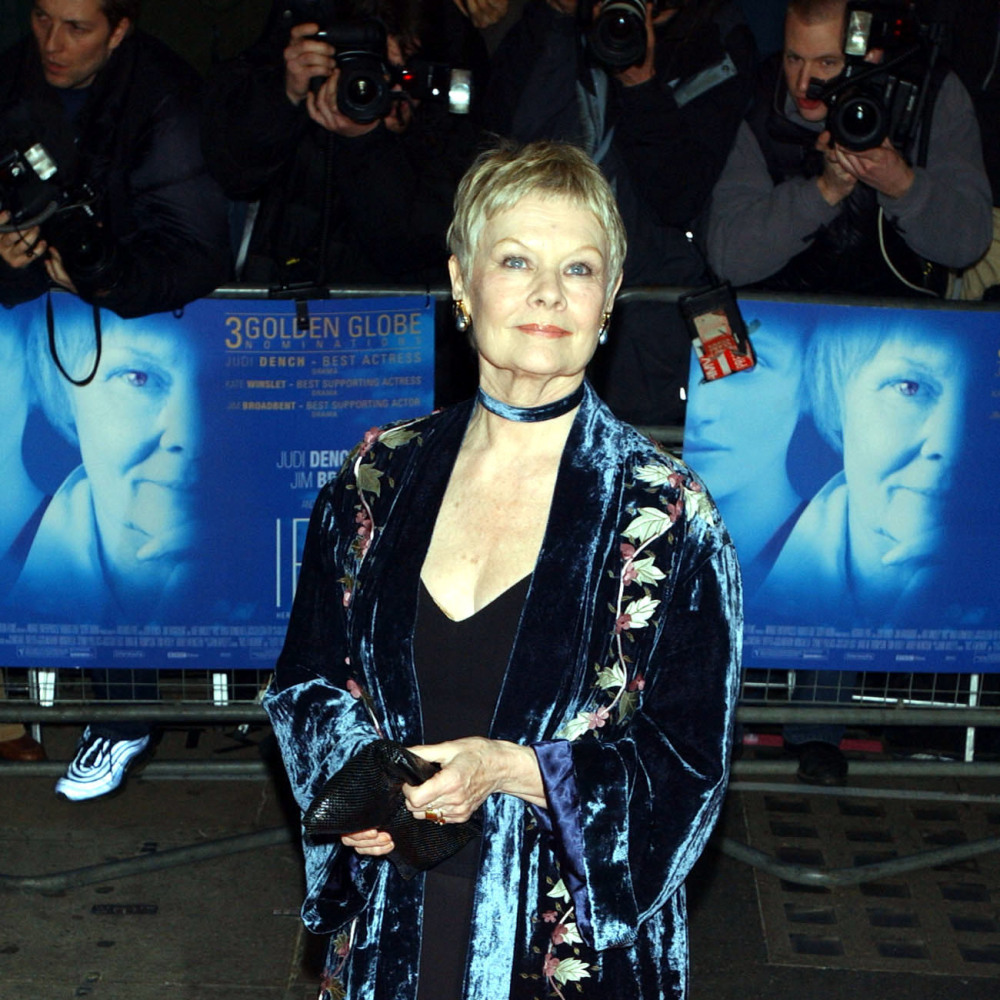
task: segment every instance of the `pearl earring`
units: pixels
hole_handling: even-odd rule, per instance
[[[471,317],[466,308],[462,299],[457,299],[454,304],[454,316],[456,329],[461,333],[467,332],[471,325]]]
[[[602,323],[599,330],[598,343],[601,345],[606,345],[608,338],[608,333],[611,317],[611,313],[606,311],[603,315]]]

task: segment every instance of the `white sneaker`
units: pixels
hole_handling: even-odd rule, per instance
[[[134,740],[114,739],[93,734],[88,726],[82,736],[74,758],[69,765],[65,775],[56,782],[54,792],[71,801],[82,801],[108,794],[121,786],[130,767],[134,765],[149,747],[152,737],[148,735]]]

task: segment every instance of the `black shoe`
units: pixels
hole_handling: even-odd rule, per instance
[[[846,784],[848,769],[848,763],[840,749],[832,744],[819,741],[810,741],[800,744],[785,744],[789,749],[799,757],[799,765],[796,776],[800,780],[806,783],[825,786],[842,786]]]

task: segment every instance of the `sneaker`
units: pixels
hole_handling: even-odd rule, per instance
[[[55,793],[71,801],[82,801],[106,795],[118,789],[123,783],[129,769],[143,758],[151,741],[150,735],[131,740],[111,738],[94,734],[88,726],[82,736],[75,756],[67,769],[66,774],[57,781],[54,789]]]

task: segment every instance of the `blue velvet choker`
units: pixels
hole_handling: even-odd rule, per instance
[[[572,393],[553,402],[535,407],[520,407],[505,403],[489,395],[480,386],[477,391],[477,402],[487,410],[500,417],[515,422],[539,422],[559,417],[578,406],[583,399],[585,383],[581,383]]]

